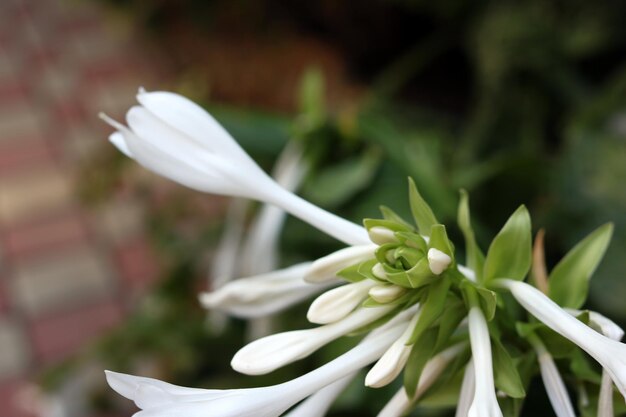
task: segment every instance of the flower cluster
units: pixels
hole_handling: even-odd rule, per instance
[[[274,386],[239,390],[208,390],[179,387],[152,379],[107,372],[110,386],[142,409],[136,416],[146,417],[223,415],[230,416],[322,416],[358,371],[373,363],[365,377],[365,385],[374,388],[386,386],[402,375],[403,386],[378,415],[399,417],[437,390],[448,390],[457,396],[457,416],[487,417],[517,414],[532,377],[540,374],[558,417],[576,415],[557,362],[569,364],[566,380],[581,392],[580,409],[596,408],[598,417],[613,415],[613,383],[626,399],[626,345],[619,342],[624,332],[600,314],[581,310],[588,290],[588,281],[606,250],[612,231],[611,224],[600,227],[572,249],[546,278],[533,274],[532,284],[525,282],[533,263],[540,263],[540,257],[533,257],[530,216],[524,206],[515,211],[484,253],[477,243],[471,226],[468,196],[462,191],[458,216],[459,227],[465,239],[465,266],[458,263],[458,254],[446,231],[410,179],[409,198],[413,222],[407,221],[388,208],[382,207],[382,219],[365,219],[363,228],[314,206],[281,187],[264,173],[208,113],[183,97],[165,92],[148,93],[141,90],[137,98],[142,106],[133,107],[127,114],[128,127],[102,116],[119,130],[109,138],[122,152],[157,173],[200,191],[254,199],[277,206],[349,245],[319,260],[230,282],[199,297],[204,307],[251,319],[279,311],[320,292],[308,308],[307,319],[319,327],[280,333],[258,339],[240,349],[230,362],[235,370],[250,375],[265,374],[305,357],[331,341],[347,335],[367,335],[354,348],[325,365],[291,381]],[[601,376],[588,361],[590,356],[603,367]]]

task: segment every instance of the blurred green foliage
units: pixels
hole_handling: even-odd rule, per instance
[[[409,218],[405,177],[411,176],[442,222],[454,224],[459,188],[470,190],[477,241],[485,246],[515,207],[524,202],[535,220],[532,230],[547,229],[547,259],[550,266],[587,233],[606,221],[615,222],[615,235],[604,260],[591,283],[590,306],[626,324],[626,281],[621,277],[626,269],[626,76],[626,3],[619,1],[442,1],[398,0],[353,2],[213,1],[111,1],[126,10],[133,21],[144,25],[172,60],[193,65],[198,46],[174,52],[168,48],[176,31],[185,26],[201,39],[240,31],[266,37],[313,36],[341,51],[351,75],[365,90],[355,105],[338,108],[327,104],[323,74],[313,70],[303,75],[301,92],[294,92],[299,109],[291,114],[275,114],[262,109],[239,109],[236,102],[219,106],[205,98],[205,106],[267,170],[288,139],[302,141],[312,167],[300,192],[314,203],[355,221],[377,215],[381,203]],[[219,219],[203,217],[201,210],[188,210],[194,201],[189,194],[172,194],[165,203],[150,210],[148,221],[155,245],[169,262],[161,284],[140,303],[129,320],[95,348],[98,356],[109,368],[131,371],[140,361],[153,360],[167,380],[184,385],[222,387],[265,384],[285,379],[321,363],[344,348],[346,342],[336,342],[317,355],[263,378],[236,377],[228,366],[230,357],[243,342],[243,323],[237,321],[227,334],[214,338],[204,323],[205,316],[195,302],[198,285],[204,279],[203,260],[219,234]],[[89,165],[84,178],[85,199],[93,203],[111,198],[122,182],[128,184],[128,161],[111,151]],[[338,247],[338,243],[291,217],[286,224],[283,240],[284,263],[321,256]],[[337,405],[337,415],[369,415],[380,408],[393,389],[385,389],[382,395],[365,395],[353,386]],[[281,327],[306,327],[303,306],[281,319]],[[538,416],[547,409],[545,396],[531,388],[539,400],[528,406],[522,414]],[[179,231],[180,213],[200,228],[191,234]],[[460,230],[451,230],[452,239],[460,241]],[[143,185],[133,192],[151,194]]]

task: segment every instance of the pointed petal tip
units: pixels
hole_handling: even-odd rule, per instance
[[[133,394],[136,392],[138,385],[137,383],[131,375],[105,370],[105,375],[107,382],[111,388],[119,394],[129,399],[133,400]]]

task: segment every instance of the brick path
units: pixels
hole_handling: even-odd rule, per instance
[[[120,322],[129,300],[126,289],[148,283],[157,275],[152,254],[142,234],[142,208],[138,202],[125,200],[111,202],[96,213],[81,207],[75,194],[75,178],[78,165],[101,147],[109,129],[96,118],[97,111],[103,110],[118,118],[133,101],[137,85],[151,85],[145,74],[154,74],[154,63],[143,56],[141,47],[125,39],[120,28],[107,27],[103,21],[104,13],[99,2],[63,2],[55,0],[2,0],[0,4],[0,415],[4,417],[27,416],[16,405],[16,396],[41,369],[71,355],[103,331]]]

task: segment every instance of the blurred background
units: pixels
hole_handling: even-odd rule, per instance
[[[197,293],[210,286],[218,264],[226,268],[221,237],[238,235],[232,224],[249,224],[258,207],[200,194],[153,176],[115,150],[105,139],[112,130],[96,117],[102,110],[121,121],[139,86],[182,93],[205,106],[269,172],[287,144],[298,148],[302,179],[293,187],[308,200],[359,223],[363,217],[377,217],[380,203],[408,215],[406,176],[412,176],[441,221],[454,225],[459,187],[469,190],[478,241],[487,244],[518,204],[528,204],[535,230],[546,229],[545,247],[548,267],[597,226],[612,220],[616,226],[612,244],[593,280],[588,306],[626,325],[626,24],[626,3],[619,1],[528,1],[523,2],[387,0],[353,2],[256,0],[105,0],[95,1],[7,0],[0,2],[0,415],[4,416],[126,416],[134,409],[105,386],[102,368],[149,375],[183,385],[219,388],[262,385],[283,381],[329,360],[353,342],[336,341],[314,356],[265,377],[242,377],[229,368],[230,357],[252,335],[275,329],[306,327],[305,306],[294,307],[288,315],[252,324],[232,319],[224,329],[197,304]],[[277,242],[276,265],[287,265],[325,255],[341,245],[293,218],[288,218]],[[374,416],[398,386],[373,391],[358,387],[362,379],[349,388],[332,410],[335,416]],[[539,382],[521,415],[542,416],[550,409]],[[446,415],[445,409],[418,408],[413,415]],[[446,399],[433,399],[432,405],[446,404]]]

